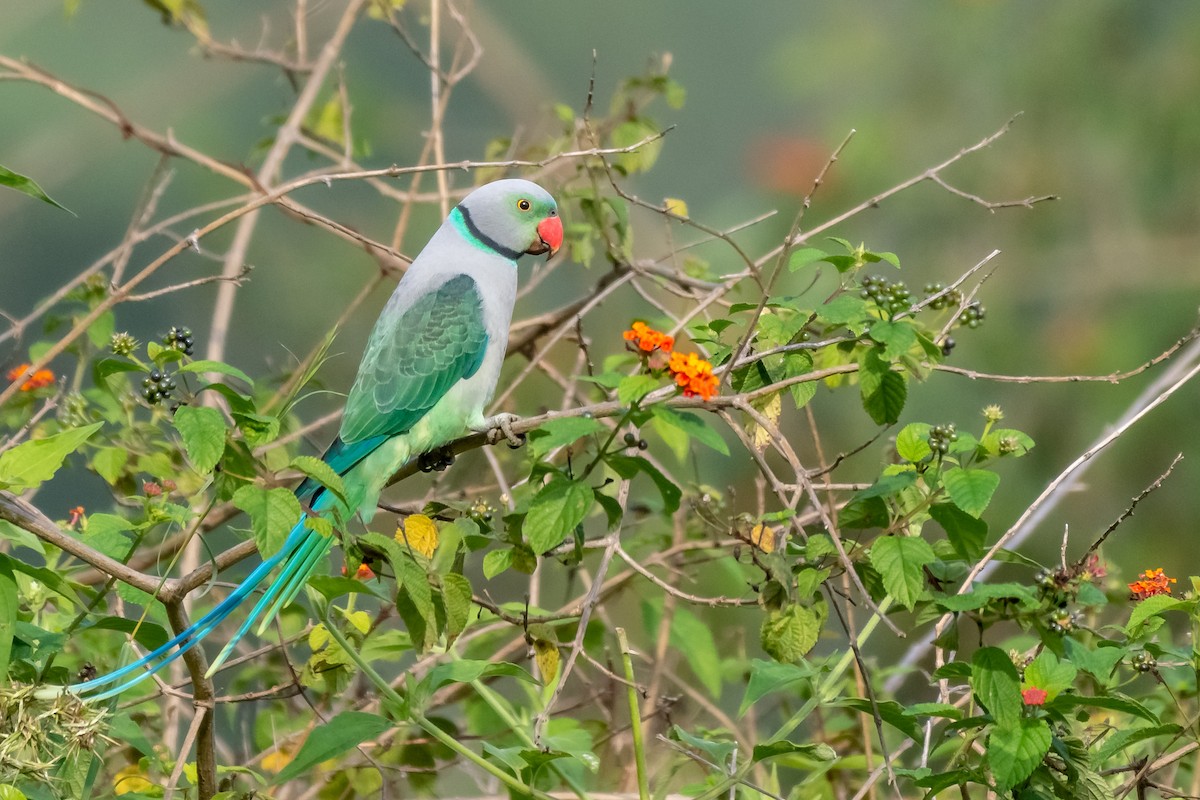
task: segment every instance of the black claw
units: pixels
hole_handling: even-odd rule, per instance
[[[518,440],[515,444],[512,440],[507,441],[508,447],[513,450],[518,449],[524,446],[527,438],[525,433],[517,433],[513,435]]]

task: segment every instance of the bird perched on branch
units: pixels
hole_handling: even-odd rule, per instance
[[[494,391],[504,357],[517,286],[516,261],[523,255],[555,254],[563,242],[563,229],[554,199],[542,187],[522,179],[494,181],[473,191],[455,207],[405,273],[375,325],[347,400],[339,434],[322,458],[342,479],[346,495],[340,498],[310,477],[295,489],[296,496],[317,516],[345,520],[356,514],[369,522],[387,479],[409,462],[444,446],[465,432],[503,429],[511,439],[510,414],[485,419],[483,412]],[[109,673],[66,688],[93,701],[120,694],[174,661],[209,635],[264,584],[263,592],[208,670],[209,676],[218,669],[257,620],[259,633],[295,598],[333,543],[333,537],[313,528],[307,515],[298,520],[280,550],[259,564],[232,593],[170,641],[133,663]]]

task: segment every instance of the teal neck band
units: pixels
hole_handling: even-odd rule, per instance
[[[450,219],[461,235],[469,242],[476,247],[487,252],[499,255],[514,263],[522,255],[521,251],[516,251],[501,244],[480,230],[471,217],[468,209],[462,205],[458,205],[451,212]]]

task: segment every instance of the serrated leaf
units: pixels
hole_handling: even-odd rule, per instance
[[[660,381],[652,375],[640,374],[628,375],[620,381],[617,392],[619,401],[626,405],[633,405],[641,400],[660,385]]]
[[[1160,737],[1176,737],[1182,728],[1176,724],[1163,724],[1165,725],[1147,726],[1135,728],[1119,728],[1106,738],[1096,754],[1097,763],[1103,764],[1126,748],[1138,743]]]
[[[834,326],[845,326],[855,333],[862,333],[865,328],[865,323],[870,317],[867,302],[861,298],[844,292],[818,308],[817,313],[819,317]]]
[[[776,741],[765,744],[755,745],[752,752],[752,761],[759,762],[774,757],[784,755],[794,755],[813,760],[827,762],[836,760],[838,756],[836,751],[828,745],[823,743],[815,743],[797,744],[787,741]]]
[[[799,660],[810,651],[817,641],[820,633],[820,621],[813,611],[801,605],[791,605],[784,608],[768,613],[761,626],[760,637],[763,650],[780,662],[794,662]]]
[[[244,372],[236,367],[222,362],[202,359],[193,361],[180,366],[178,371],[182,373],[194,373],[198,374],[209,373],[215,373],[237,378],[252,388],[254,384],[253,380]]]
[[[1061,693],[1072,686],[1077,673],[1077,667],[1068,661],[1061,661],[1050,649],[1044,649],[1025,667],[1023,686],[1037,688],[1047,692],[1047,701],[1052,701]]]
[[[541,489],[535,497],[525,518],[522,529],[530,548],[537,554],[545,553],[562,543],[586,517],[594,501],[592,489],[585,483],[557,476]]]
[[[895,444],[897,453],[901,458],[913,463],[919,463],[933,454],[928,441],[928,435],[932,426],[927,423],[910,423],[902,428],[896,436]]]
[[[811,264],[821,261],[827,258],[828,254],[817,248],[804,247],[798,248],[791,253],[788,259],[788,270],[794,272]]]
[[[339,755],[364,742],[382,735],[393,728],[393,723],[383,717],[365,712],[346,711],[314,728],[292,761],[270,781],[276,784],[284,783],[303,774],[318,764]]]
[[[806,665],[799,665],[759,659],[752,659],[750,666],[750,677],[746,685],[746,689],[738,711],[739,719],[757,701],[768,694],[786,689],[801,681],[810,680],[814,675],[813,670]]]
[[[1129,621],[1125,627],[1126,633],[1131,636],[1135,636],[1140,628],[1148,619],[1159,616],[1167,611],[1176,609],[1182,606],[1188,605],[1192,602],[1165,595],[1155,595],[1139,602],[1132,610]]]
[[[860,394],[863,407],[875,423],[882,425],[895,423],[899,418],[907,399],[907,380],[903,374],[892,370],[890,364],[882,360],[873,348],[867,352],[860,365],[859,375]]]
[[[92,469],[108,483],[113,486],[124,472],[124,469],[129,457],[129,452],[123,448],[106,447],[98,449],[92,458]]]
[[[489,551],[484,557],[482,567],[485,578],[490,579],[510,568],[513,560],[513,552],[512,548],[506,548],[502,549]]]
[[[971,681],[976,696],[992,717],[997,728],[1015,729],[1021,717],[1023,702],[1020,693],[1020,683],[1017,671],[1007,653],[997,647],[984,647],[973,653]]]
[[[469,620],[472,609],[472,588],[468,579],[460,574],[452,572],[442,576],[442,589],[443,603],[446,613],[446,634],[448,642],[453,642],[465,629]]]
[[[724,455],[729,456],[730,452],[724,439],[698,415],[690,412],[676,410],[664,405],[655,405],[652,409],[655,422],[659,427],[667,426],[684,432],[690,439],[700,443]]]
[[[1052,738],[1050,729],[1044,720],[1025,718],[1012,726],[994,728],[988,738],[987,758],[993,777],[1000,792],[1005,793],[1026,779],[1042,761],[1050,747]]]
[[[66,458],[103,426],[102,421],[81,427],[71,428],[52,436],[25,442],[0,454],[0,483],[16,492],[20,492],[37,487],[43,482],[50,479],[62,466]]]
[[[12,171],[0,165],[0,186],[4,186],[32,197],[65,211],[75,216],[72,212],[48,196],[45,192],[35,181],[28,177]]]
[[[915,605],[925,588],[924,566],[938,560],[932,547],[920,537],[892,535],[878,538],[871,546],[870,562],[879,573],[888,593],[904,606],[911,609]]]
[[[677,725],[672,725],[671,737],[687,745],[708,755],[711,761],[716,764],[723,765],[727,764],[730,756],[738,747],[737,742],[723,741],[715,742],[689,733]]]
[[[949,503],[939,503],[930,508],[930,516],[945,530],[947,537],[957,554],[966,560],[972,561],[982,553],[988,530],[987,523],[968,514],[956,505]]]
[[[682,496],[682,491],[678,485],[644,458],[637,456],[610,455],[606,459],[606,463],[623,478],[628,479],[633,478],[638,472],[642,472],[652,479],[659,491],[663,501],[665,512],[669,514],[678,510]]]
[[[402,526],[398,526],[395,536],[396,542],[427,558],[432,558],[439,544],[439,533],[436,525],[431,518],[423,514],[412,514],[405,518]]]
[[[555,449],[575,442],[581,438],[595,434],[605,429],[604,425],[594,417],[564,417],[547,421],[529,434],[529,450],[534,459],[539,459]]]
[[[547,639],[535,639],[533,644],[534,658],[538,673],[541,677],[543,683],[547,685],[553,684],[558,676],[560,657],[557,643]]]
[[[330,491],[342,502],[346,502],[346,489],[342,478],[329,464],[313,456],[301,455],[293,458],[288,466],[320,484]]]
[[[13,559],[5,554],[0,554],[0,679],[7,683],[8,670],[18,618],[19,606],[17,585],[13,570]]]
[[[883,346],[883,358],[893,360],[908,352],[917,341],[917,332],[909,320],[892,321],[886,320],[880,320],[871,326],[869,332],[871,338]]]
[[[942,472],[942,481],[951,499],[956,506],[971,516],[977,518],[986,510],[1000,481],[1000,476],[990,470],[978,469],[966,469],[959,467],[950,467]]]
[[[271,556],[279,550],[291,529],[305,516],[299,502],[291,491],[280,487],[267,489],[254,485],[244,485],[235,492],[232,499],[235,506],[249,514],[256,543],[260,554],[265,558]]]
[[[223,455],[225,447],[226,429],[224,417],[216,408],[188,405],[179,407],[173,417],[173,423],[183,439],[184,448],[190,461],[197,471],[203,474],[211,473]]]

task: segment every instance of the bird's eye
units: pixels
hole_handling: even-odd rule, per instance
[[[519,210],[523,211],[527,211],[531,209],[531,204],[529,200],[523,198],[517,201],[517,206]]]

